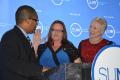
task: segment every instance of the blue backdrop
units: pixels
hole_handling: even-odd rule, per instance
[[[115,42],[115,43],[120,45],[120,14],[120,0],[0,0],[0,39],[5,32],[12,28],[15,24],[15,13],[18,7],[22,5],[29,5],[35,8],[39,16],[39,22],[42,29],[42,36],[43,38],[46,37],[50,26],[53,21],[57,19],[64,21],[67,29],[68,39],[72,42],[73,42],[76,47],[78,47],[79,42],[84,39],[88,38],[88,29],[91,21],[95,16],[103,17],[107,20],[108,24],[108,27],[104,36],[103,37],[107,39]]]

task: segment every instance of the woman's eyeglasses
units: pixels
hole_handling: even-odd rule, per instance
[[[52,31],[57,32],[63,32],[63,30],[58,30],[52,29]]]

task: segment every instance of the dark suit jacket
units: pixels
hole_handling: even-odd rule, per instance
[[[36,61],[37,61],[34,54],[34,50],[31,47],[29,42],[26,37],[25,37],[21,31],[20,29],[15,26],[13,29],[5,33],[2,38],[0,44],[0,80],[33,80],[33,78],[37,78],[34,80],[44,80],[40,78],[42,69],[42,66],[38,65]]]

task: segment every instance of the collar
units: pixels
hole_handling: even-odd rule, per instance
[[[24,35],[26,37],[28,37],[28,35],[20,26],[16,25],[21,31]]]

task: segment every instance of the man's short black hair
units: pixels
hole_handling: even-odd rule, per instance
[[[34,17],[35,16],[36,18],[37,16],[38,18],[37,13],[34,8],[31,8],[33,7],[26,5],[22,5],[24,6],[20,6],[17,10],[15,16],[16,20],[16,24],[20,24],[23,20]]]

